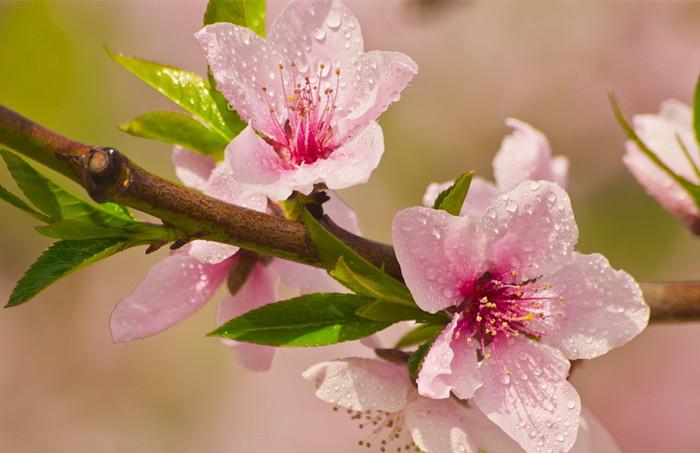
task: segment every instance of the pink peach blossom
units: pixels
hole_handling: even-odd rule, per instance
[[[392,228],[395,249],[407,285],[421,309],[434,313],[445,309],[453,318],[433,343],[423,362],[417,381],[419,394],[433,398],[448,398],[451,393],[462,399],[472,398],[477,407],[527,451],[568,451],[575,442],[581,406],[577,392],[568,382],[569,360],[593,358],[627,342],[643,330],[648,321],[649,309],[635,280],[625,272],[614,270],[602,255],[583,255],[573,251],[578,232],[568,196],[557,184],[545,181],[525,181],[509,192],[499,195],[482,216],[452,216],[443,211],[419,207],[407,209],[396,214]]]
[[[352,13],[339,0],[292,0],[270,28],[268,40],[263,40],[247,28],[225,23],[209,25],[195,34],[219,87],[229,102],[250,126],[229,144],[231,166],[237,179],[257,192],[261,192],[277,200],[285,199],[295,190],[309,194],[314,184],[323,183],[330,189],[340,189],[365,182],[378,163],[383,152],[383,137],[381,129],[375,121],[400,95],[418,70],[415,62],[402,53],[378,51],[364,52],[360,25]]]
[[[453,399],[432,399],[421,396],[410,383],[406,367],[374,359],[360,358],[349,358],[316,364],[303,373],[304,378],[315,384],[317,397],[326,402],[347,410],[350,416],[358,421],[359,428],[369,430],[368,437],[361,441],[362,445],[383,447],[383,451],[396,451],[398,447],[404,450],[413,447],[417,450],[433,453],[514,453],[524,451],[495,424],[489,420],[476,408],[459,403]],[[585,411],[580,420],[581,430],[572,451],[578,453],[618,453],[619,450],[610,436],[592,414]]]
[[[226,281],[231,269],[239,259],[238,247],[208,241],[196,240],[154,265],[140,284],[129,296],[118,303],[111,316],[111,331],[114,342],[124,342],[146,337],[162,331],[190,316],[206,304]],[[219,324],[245,312],[276,301],[279,281],[294,292],[302,294],[317,291],[341,291],[341,287],[327,276],[323,270],[296,263],[273,259],[267,263],[257,262],[249,277],[236,294],[228,296],[221,302],[217,319]],[[211,159],[176,147],[172,154],[176,173],[184,183],[207,194],[231,203],[262,211],[266,210],[267,202],[266,196],[247,191],[235,181],[227,162],[216,165]],[[231,341],[224,341],[233,347],[241,364],[254,371],[269,370],[274,353],[274,348]],[[325,210],[337,223],[350,231],[359,234],[355,214],[335,195],[331,193],[331,198],[324,206]]]
[[[512,189],[524,180],[547,180],[555,182],[564,188],[568,187],[568,174],[569,162],[567,157],[563,156],[552,157],[551,147],[544,134],[528,124],[513,118],[508,118],[505,124],[513,129],[513,133],[505,137],[493,161],[495,185],[478,176],[473,178],[468,195],[462,207],[461,214],[480,216],[493,201],[499,193],[506,192]],[[452,185],[455,181],[450,181],[443,183],[430,183],[423,198],[423,205],[432,207],[437,196]]]
[[[636,115],[633,119],[634,128],[640,138],[671,171],[694,184],[700,183],[697,167],[700,163],[700,150],[693,134],[692,112],[690,107],[676,100],[669,100],[662,103],[659,114]],[[692,228],[699,228],[700,211],[692,196],[665,171],[649,159],[632,141],[627,141],[623,161],[629,170],[650,195],[656,199],[662,206]],[[683,150],[683,146],[688,150],[688,156]]]

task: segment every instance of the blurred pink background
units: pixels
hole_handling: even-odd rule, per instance
[[[404,51],[420,63],[419,75],[400,101],[381,118],[386,138],[386,155],[370,183],[341,193],[357,210],[366,235],[387,242],[393,212],[418,203],[427,183],[448,179],[471,167],[490,180],[492,158],[507,130],[502,122],[511,115],[531,123],[548,135],[556,153],[569,155],[572,161],[571,194],[581,232],[580,250],[604,252],[615,266],[624,268],[641,280],[694,279],[700,277],[700,244],[646,196],[621,166],[623,136],[610,113],[605,91],[614,87],[627,113],[655,112],[661,100],[673,97],[689,103],[700,64],[700,3],[664,2],[439,2],[431,8],[399,0],[346,0],[363,24],[366,48]],[[229,349],[203,335],[214,327],[214,303],[184,323],[148,340],[116,346],[109,341],[108,318],[112,308],[165,252],[145,257],[142,250],[132,250],[62,280],[27,305],[0,312],[0,452],[353,452],[363,435],[348,418],[315,399],[311,386],[298,376],[306,367],[320,360],[368,352],[353,344],[321,349],[282,351],[269,374],[252,374],[238,368]],[[168,146],[123,135],[114,126],[149,110],[175,107],[108,59],[100,45],[203,73],[206,65],[191,35],[200,27],[205,1],[91,2],[0,2],[0,102],[81,141],[115,146],[146,167],[172,179]],[[699,452],[700,382],[700,324],[654,326],[628,345],[580,367],[573,380],[587,406],[604,422],[625,452]],[[17,278],[50,242],[32,231],[33,221],[5,204],[0,205],[3,233],[0,239],[0,299],[7,298]],[[270,1],[268,17],[274,17],[283,3]],[[14,188],[3,168],[0,183]]]

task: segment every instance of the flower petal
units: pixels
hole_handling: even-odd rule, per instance
[[[649,307],[644,301],[639,285],[630,275],[621,270],[614,270],[604,256],[597,254],[586,255],[574,253],[572,260],[554,274],[547,277],[547,282],[551,284],[553,291],[562,297],[551,302],[550,312],[558,315],[544,320],[546,332],[542,337],[542,341],[562,351],[568,359],[591,359],[627,342],[638,334],[646,327],[649,317]]]
[[[244,284],[237,293],[226,298],[220,303],[217,318],[217,324],[221,324],[249,311],[277,301],[277,289],[279,278],[276,273],[262,265],[257,264]],[[229,340],[221,340],[226,344],[232,347],[235,352],[239,362],[248,369],[252,371],[266,371],[270,368],[275,352],[275,347],[240,342]]]
[[[282,283],[296,294],[301,295],[316,292],[347,292],[344,287],[331,278],[323,269],[286,260],[280,259],[273,259],[268,266],[279,274]]]
[[[240,248],[236,246],[210,241],[200,240],[196,240],[191,242],[191,246],[189,249],[189,255],[203,263],[216,264],[225,260],[236,254]]]
[[[578,231],[568,195],[559,185],[546,181],[525,181],[511,191],[499,196],[493,205],[487,209],[481,220],[485,233],[489,235],[487,257],[497,266],[494,270],[506,274],[516,271],[521,279],[525,280],[545,275],[559,268],[570,257],[578,237]]]
[[[226,277],[230,262],[226,261],[215,265],[202,263],[183,252],[175,253],[155,264],[140,284],[129,296],[118,303],[111,315],[110,324],[113,342],[124,342],[149,336],[164,330],[193,314],[210,299]]]
[[[210,175],[216,165],[214,160],[201,154],[190,151],[175,145],[171,155],[171,159],[174,166],[176,175],[185,185],[199,190],[203,190]]]
[[[407,405],[405,416],[405,423],[412,436],[414,443],[423,451],[433,453],[452,453],[456,452],[469,453],[478,453],[480,445],[476,444],[471,434],[473,429],[465,420],[463,415],[465,408],[458,406],[453,400],[435,400],[427,398],[418,398]]]
[[[324,213],[330,217],[336,225],[356,235],[361,235],[361,231],[356,213],[343,201],[341,197],[334,192],[327,192],[329,199],[324,205],[323,203]]]
[[[578,428],[581,407],[579,397],[576,391],[566,379],[568,374],[569,362],[556,350],[532,340],[524,339],[511,339],[495,340],[492,344],[492,357],[482,362],[481,370],[485,385],[476,391],[474,401],[487,417],[499,426],[528,452],[544,452],[551,448],[556,452],[567,452],[575,442]]]
[[[478,222],[469,216],[461,217],[452,216],[443,211],[419,207],[404,209],[395,215],[392,227],[392,237],[397,257],[406,283],[417,303],[423,310],[433,313],[461,302],[463,297],[461,293],[465,282],[473,280],[479,276],[484,264],[484,235],[479,229]]]
[[[276,100],[283,96],[272,96],[270,90],[266,93],[262,91],[263,86],[274,84],[270,77],[279,77],[278,65],[283,62],[280,56],[271,51],[266,50],[264,41],[250,29],[225,22],[206,26],[193,35],[203,51],[216,82],[218,88],[242,118],[257,130],[263,131],[273,137],[280,132],[270,113],[270,107],[284,108],[276,105]]]
[[[597,418],[587,409],[583,408],[581,416],[579,431],[576,442],[569,453],[622,453],[614,440]]]
[[[528,180],[549,180],[565,186],[568,167],[568,162],[566,158],[560,157],[555,165],[552,159],[550,145],[543,133],[528,124],[513,118],[506,119],[506,124],[514,129],[513,133],[504,139],[500,148],[493,161],[495,180],[500,191],[505,192],[511,190],[523,181]],[[553,172],[553,165],[557,167]]]
[[[341,72],[341,80],[350,80],[349,86],[345,89],[340,88],[338,96],[337,128],[335,140],[341,143],[354,136],[367,125],[374,121],[388,108],[391,103],[398,101],[402,90],[406,88],[418,71],[418,66],[411,58],[399,52],[371,51],[358,56],[353,62],[348,71]]]
[[[344,408],[357,411],[378,410],[389,412],[397,412],[405,408],[408,393],[411,389],[406,367],[374,359],[358,358],[347,359],[324,362],[314,365],[303,373],[303,378],[316,384],[316,396],[327,403],[338,405]]]

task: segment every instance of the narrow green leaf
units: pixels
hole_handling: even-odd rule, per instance
[[[440,193],[436,199],[434,205],[434,209],[438,209],[443,210],[452,215],[459,215],[460,212],[466,198],[475,171],[469,171],[460,176],[451,187]]]
[[[443,330],[445,326],[441,324],[420,324],[407,333],[396,343],[395,348],[401,349],[430,340],[431,341]]]
[[[133,220],[129,220],[123,208],[118,208],[113,203],[105,206],[94,206],[80,199],[61,188],[31,166],[13,152],[0,147],[0,154],[3,158],[13,178],[26,197],[40,210],[46,215],[48,221],[56,221],[64,219],[79,220],[98,225],[120,227],[133,223]]]
[[[72,220],[61,220],[44,226],[37,226],[36,230],[43,235],[57,239],[72,240],[114,238],[119,238],[136,242],[151,242],[172,241],[176,239],[176,235],[173,229],[160,225],[155,225],[143,223],[136,223],[119,228],[115,227],[97,225],[87,222]]]
[[[0,186],[0,198],[12,205],[22,210],[36,218],[43,221],[47,221],[50,219],[48,217],[32,208],[25,202],[2,186]]]
[[[693,118],[696,142],[700,147],[700,77],[699,75],[696,85],[694,95]]]
[[[131,221],[135,221],[134,217],[126,207],[115,203],[110,202],[106,202],[99,205],[101,210],[113,216],[121,219],[127,222]]]
[[[411,354],[407,363],[409,371],[411,377],[415,379],[418,375],[423,364],[425,357],[430,349],[432,342],[426,342],[417,348],[417,350]]]
[[[112,51],[105,47],[106,51],[113,60],[154,88],[189,113],[200,119],[206,125],[219,134],[229,142],[235,135],[228,129],[216,104],[209,91],[209,84],[198,75],[191,72],[169,66],[143,60]]]
[[[184,147],[188,149],[214,158],[219,161],[223,159],[225,148],[229,142],[218,133],[213,131],[194,119],[181,113],[164,111],[146,113],[128,122],[122,124],[118,127],[128,134],[143,138],[156,140]]]
[[[361,317],[375,321],[379,321],[395,323],[396,322],[414,320],[422,322],[435,322],[448,321],[440,315],[434,315],[413,307],[377,300],[359,308],[356,313]]]
[[[42,290],[57,280],[75,271],[137,244],[124,242],[118,239],[97,239],[99,240],[65,241],[57,242],[50,246],[30,267],[23,277],[19,280],[10,297],[6,307],[12,307],[27,302]]]
[[[237,136],[247,125],[243,119],[239,116],[237,112],[232,109],[228,101],[222,93],[218,90],[216,82],[210,71],[208,77],[210,87],[209,91],[225,123],[233,136]]]
[[[304,215],[304,220],[312,240],[318,249],[321,260],[325,268],[329,270],[330,275],[348,288],[361,294],[379,298],[386,301],[415,307],[416,305],[407,287],[367,261],[324,228],[306,209]]]
[[[358,316],[355,311],[372,300],[365,297],[349,294],[327,293],[314,293],[264,306],[229,321],[214,331],[210,335],[224,337],[235,340],[275,346],[322,346],[362,338],[388,327],[390,323],[372,321]]]
[[[204,25],[220,22],[228,22],[247,27],[254,31],[261,37],[265,37],[265,20],[266,0],[210,0],[207,5],[204,17]]]

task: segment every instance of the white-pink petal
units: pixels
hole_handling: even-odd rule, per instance
[[[578,231],[568,195],[559,185],[548,181],[524,181],[511,191],[500,195],[492,206],[487,209],[481,220],[484,234],[488,236],[487,259],[494,263],[496,271],[506,274],[516,271],[521,281],[547,274],[561,267],[570,257],[578,237]]]
[[[470,217],[454,217],[443,211],[419,207],[404,209],[396,214],[392,226],[392,237],[397,257],[406,283],[417,303],[423,310],[433,313],[461,302],[463,298],[462,290],[465,282],[478,278],[484,270],[484,244],[485,236],[480,230],[477,220]]]
[[[596,417],[588,410],[584,407],[582,411],[578,436],[576,442],[569,453],[621,453],[621,451],[612,437],[609,433]]]
[[[504,139],[500,148],[493,161],[495,180],[500,191],[504,192],[512,189],[525,180],[549,180],[557,183],[566,188],[567,183],[568,161],[565,157],[559,157],[556,162],[552,160],[550,145],[543,133],[528,124],[513,118],[506,119],[506,124],[514,129],[513,133]]]
[[[171,159],[174,166],[177,177],[187,186],[200,190],[204,189],[211,173],[216,165],[214,160],[201,154],[193,152],[175,145],[171,155]]]
[[[460,319],[460,315],[458,314],[453,316],[452,320],[445,327],[433,342],[423,360],[417,379],[417,385],[419,394],[430,398],[441,399],[449,397],[452,387],[449,383],[448,379],[452,371],[452,362],[455,355],[452,346],[453,338],[455,329]]]
[[[570,359],[592,359],[626,343],[641,332],[647,325],[649,317],[649,308],[636,281],[627,272],[613,269],[606,258],[599,254],[586,255],[574,253],[572,260],[555,273],[546,277],[556,293],[562,297],[549,302],[549,311],[553,316],[544,321],[546,332],[542,337],[542,341],[560,350]]]
[[[480,445],[477,445],[472,436],[472,428],[464,417],[465,409],[449,399],[441,400],[435,400],[427,398],[418,398],[408,403],[405,414],[406,427],[410,432],[414,442],[422,451],[433,453],[478,453]]]
[[[397,412],[403,409],[407,402],[407,397],[411,388],[406,367],[374,359],[358,358],[350,358],[316,364],[305,371],[302,375],[305,379],[314,383],[316,387],[316,396],[323,401],[348,409],[357,411],[378,410],[389,412]]]
[[[479,177],[474,177],[471,182],[469,191],[460,212],[460,215],[468,215],[476,217],[480,217],[495,199],[499,193],[498,189],[491,183]],[[432,207],[439,194],[451,187],[454,183],[454,180],[442,183],[431,183],[428,187],[423,197],[423,205],[427,207]]]
[[[576,391],[567,380],[569,363],[560,352],[548,346],[521,337],[520,339],[498,339],[492,343],[492,357],[482,362],[481,371],[485,384],[477,390],[473,400],[479,409],[528,452],[545,452],[550,450],[556,453],[568,452],[576,440],[581,408],[580,400]]]
[[[119,302],[112,313],[110,323],[113,342],[124,342],[146,337],[162,331],[191,315],[202,307],[213,295],[225,279],[230,265],[229,260],[215,265],[200,262],[183,251],[175,253],[155,264],[137,288],[127,297]]]
[[[263,265],[256,264],[247,280],[237,293],[226,298],[220,303],[217,318],[217,324],[222,324],[249,311],[277,301],[277,288],[279,281],[277,273]],[[253,344],[228,340],[221,340],[226,344],[232,347],[240,364],[252,371],[266,371],[270,369],[275,352],[275,348],[270,346]]]

